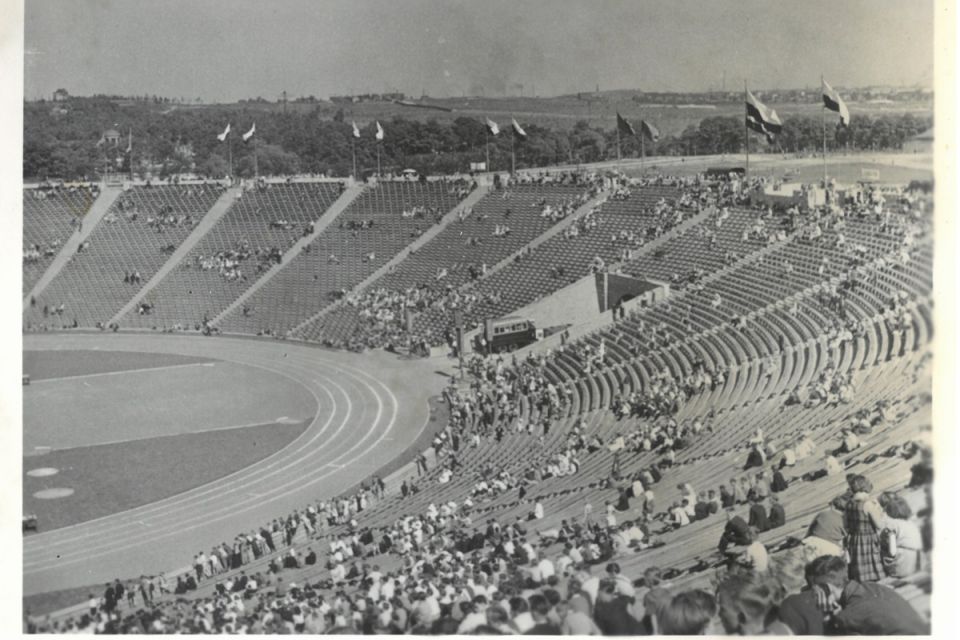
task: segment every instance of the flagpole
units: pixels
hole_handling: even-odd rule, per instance
[[[823,141],[823,179],[824,189],[826,192],[827,184],[827,175],[826,152],[827,147],[826,126],[825,114],[826,106],[823,101],[824,81],[822,73],[821,75],[821,118]]]
[[[617,136],[616,140],[617,146],[617,166],[618,172],[621,168],[621,146],[620,129],[620,125],[617,121],[616,132]]]
[[[489,128],[485,124],[484,128],[485,134],[485,143],[486,165],[486,171],[491,171],[489,152]]]
[[[645,156],[645,137],[643,127],[643,121],[641,121],[641,130],[640,134],[641,146],[641,174],[645,173],[644,172]]]
[[[745,148],[745,175],[744,173],[745,180],[749,175],[749,153],[750,149],[749,138],[749,132],[746,115],[744,115]],[[744,104],[746,105],[748,93],[746,80],[744,80],[744,86],[745,90],[744,97]]]
[[[130,177],[131,184],[134,180],[133,158],[132,145],[132,131],[128,131],[128,150],[129,148],[128,158]]]
[[[511,176],[515,175],[515,139],[517,134],[514,129],[511,136]]]
[[[255,138],[253,141],[254,169],[255,169],[255,179],[259,177],[258,164],[257,144],[257,140]]]
[[[233,184],[234,180],[234,175],[232,157],[232,140],[228,133],[226,141],[228,148],[228,156],[229,174],[230,184]]]
[[[380,142],[378,141],[376,146],[377,152],[377,174],[378,180],[381,176],[381,171],[380,148]]]
[[[356,137],[351,135],[352,145],[353,172],[353,177],[356,181],[357,177],[357,168],[356,145]]]

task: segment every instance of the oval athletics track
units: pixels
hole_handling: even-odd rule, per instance
[[[54,334],[24,336],[24,350],[106,350],[180,354],[214,358],[259,367],[283,375],[304,386],[315,398],[320,410],[306,430],[287,446],[255,464],[204,485],[141,507],[28,537],[23,546],[24,595],[102,583],[118,577],[122,579],[171,570],[188,565],[196,553],[233,537],[321,498],[329,498],[353,486],[387,464],[419,436],[429,421],[428,398],[440,392],[446,380],[428,361],[403,361],[384,353],[360,355],[329,351],[285,342],[161,334]]]

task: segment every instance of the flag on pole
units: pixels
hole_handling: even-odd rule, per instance
[[[132,152],[132,130],[128,130],[128,145],[125,151],[128,154]]]
[[[517,122],[513,117],[511,120],[512,127],[514,134],[522,139],[527,139],[527,134]]]
[[[746,106],[746,121],[748,128],[763,134],[767,137],[768,141],[772,142],[775,134],[779,134],[782,129],[782,124],[775,110],[768,107],[755,98],[751,92],[747,91]]]
[[[486,126],[491,135],[496,136],[499,134],[500,130],[498,124],[486,117]]]
[[[633,126],[627,121],[617,112],[616,115],[617,121],[617,125],[620,132],[624,135],[632,136],[636,136],[636,132]]]
[[[824,79],[822,96],[824,105],[827,109],[837,112],[840,116],[840,124],[848,127],[850,119],[849,111],[845,103],[837,91],[832,88]]]
[[[384,140],[385,132],[378,120],[376,123],[376,132],[375,136],[376,140],[380,141]]]
[[[360,131],[355,122],[354,120],[352,123],[352,131],[353,137],[359,139],[361,136]]]
[[[644,137],[650,141],[655,142],[659,140],[660,136],[660,132],[655,126],[648,122],[642,119],[641,124],[641,132]]]
[[[231,125],[228,123],[226,127],[222,133],[217,135],[217,137],[220,142],[224,142],[229,134],[231,130]]]
[[[247,132],[242,135],[242,139],[244,143],[248,142],[253,136],[255,132],[255,121]]]

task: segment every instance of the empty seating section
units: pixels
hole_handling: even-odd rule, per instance
[[[281,268],[264,287],[257,291],[247,302],[247,313],[237,310],[228,315],[220,326],[225,331],[255,333],[283,334],[333,302],[396,255],[400,250],[433,225],[463,198],[462,185],[443,181],[423,182],[382,182],[368,188],[301,253]]]
[[[166,261],[223,192],[223,186],[199,184],[178,186],[134,186],[120,195],[77,253],[38,297],[37,305],[27,313],[26,323],[35,326],[71,326],[75,321],[80,327],[107,323],[120,309]],[[62,305],[62,312],[54,316],[49,314]]]
[[[134,308],[123,321],[124,326],[169,328],[176,327],[195,328],[206,319],[212,319],[268,271],[285,251],[310,229],[342,192],[340,183],[266,183],[247,189],[187,255],[146,297],[152,306],[151,314],[141,314]]]
[[[82,187],[59,187],[50,189],[34,188],[23,190],[23,294],[28,293],[40,278],[67,239],[72,235],[98,195],[98,189]]]
[[[500,317],[556,291],[591,273],[591,266],[598,256],[605,265],[620,261],[626,251],[635,251],[654,236],[660,219],[653,210],[661,200],[670,205],[680,196],[679,190],[671,187],[637,187],[627,199],[608,199],[597,212],[588,216],[577,225],[579,235],[558,234],[496,273],[479,281],[470,293],[476,296],[476,302],[465,314],[464,320],[467,326],[489,317]],[[419,316],[414,323],[417,330],[442,337],[453,320],[450,309],[434,308]],[[676,213],[670,209],[669,223],[676,223]]]

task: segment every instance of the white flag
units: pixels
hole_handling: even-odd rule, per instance
[[[376,140],[381,141],[384,139],[384,131],[378,120],[376,123],[376,132],[375,136]]]
[[[837,91],[836,91],[823,79],[823,102],[825,107],[830,110],[837,112],[840,116],[840,122],[842,126],[848,126],[850,121],[850,114],[847,106]]]
[[[255,121],[250,129],[250,130],[243,134],[242,137],[243,142],[247,142],[254,135],[255,131]]]
[[[498,124],[487,117],[486,122],[487,128],[491,135],[496,136],[498,135],[500,130]]]
[[[217,137],[220,142],[224,142],[229,134],[231,130],[231,126],[228,122],[228,124],[225,129],[222,133],[217,135]]]
[[[514,133],[521,138],[524,139],[528,136],[526,133],[515,119],[511,119],[511,123]]]
[[[353,137],[359,139],[361,136],[360,131],[355,122],[355,120],[352,124],[353,133]]]

